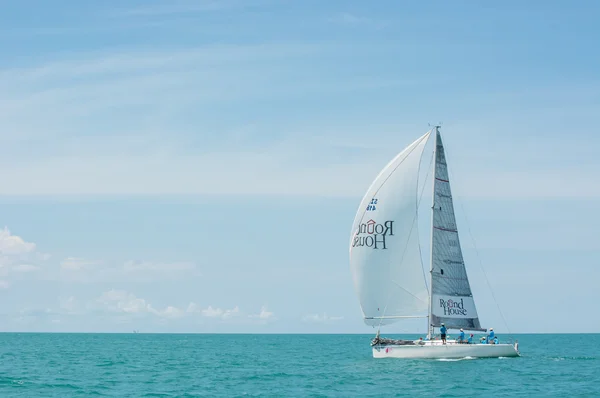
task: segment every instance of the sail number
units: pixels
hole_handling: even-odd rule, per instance
[[[367,207],[366,211],[372,211],[376,210],[377,201],[378,201],[377,199],[373,198],[370,202],[368,206]]]

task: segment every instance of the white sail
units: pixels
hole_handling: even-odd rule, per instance
[[[434,196],[432,210],[432,229],[431,282],[432,286],[431,325],[438,328],[443,321],[447,328],[462,328],[472,330],[482,330],[473,298],[460,245],[459,235],[456,223],[453,203],[444,149],[440,133],[436,130],[436,150],[434,182]]]
[[[368,325],[383,325],[392,323],[403,317],[426,315],[429,302],[427,288],[423,272],[419,243],[417,212],[419,168],[422,154],[430,133],[428,132],[415,141],[393,159],[379,174],[367,191],[361,202],[352,227],[350,246],[350,265],[356,290],[359,298],[365,321]]]

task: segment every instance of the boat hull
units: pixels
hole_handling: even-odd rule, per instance
[[[373,358],[406,358],[447,359],[456,359],[468,357],[481,358],[516,357],[520,356],[518,349],[511,344],[461,344],[448,342],[446,345],[441,344],[407,345],[391,345],[373,346]]]

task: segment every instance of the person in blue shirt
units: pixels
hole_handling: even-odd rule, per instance
[[[462,328],[461,327],[460,332],[458,340],[459,343],[464,343],[465,341],[465,334]]]
[[[441,341],[442,339],[443,344],[446,344],[446,334],[447,330],[444,324],[445,323],[441,323],[440,331],[441,337]]]
[[[488,335],[487,337],[488,337],[487,341],[488,343],[492,341],[490,340],[493,340],[495,336],[495,334],[492,327],[491,329],[490,327]]]

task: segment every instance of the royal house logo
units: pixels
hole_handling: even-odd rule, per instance
[[[454,315],[458,315],[467,316],[467,311],[464,307],[464,303],[462,297],[459,302],[451,299],[446,300],[442,299],[439,299],[440,306],[444,311],[444,315],[449,316]]]
[[[364,223],[360,224],[354,238],[352,246],[355,247],[368,247],[374,249],[387,249],[387,245],[386,238],[389,236],[393,236],[393,227],[394,221],[389,220],[382,223],[378,223],[372,219]]]

